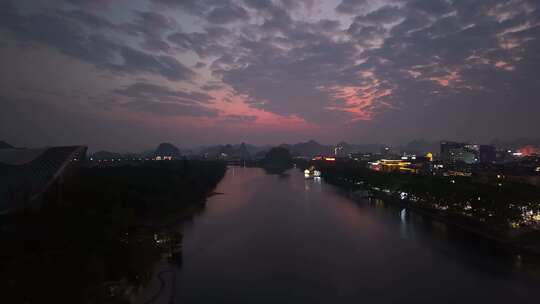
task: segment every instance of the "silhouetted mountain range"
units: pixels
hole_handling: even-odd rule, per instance
[[[219,157],[222,153],[230,157],[235,157],[243,159],[248,159],[256,155],[261,152],[269,150],[271,146],[256,146],[244,143],[239,144],[235,144],[219,145],[202,147],[193,150],[193,154],[203,155],[209,158],[214,158]]]
[[[268,145],[258,146],[245,143],[205,146],[189,149],[181,150],[171,143],[162,143],[154,150],[137,153],[118,153],[106,151],[100,151],[95,153],[90,156],[96,159],[129,158],[164,156],[170,156],[179,157],[182,155],[189,157],[204,157],[210,159],[221,158],[251,160],[259,160],[264,159],[266,154],[274,145]],[[302,156],[310,157],[317,155],[332,155],[336,152],[342,156],[346,156],[351,153],[363,152],[364,153],[380,153],[387,146],[379,143],[369,144],[353,144],[342,141],[334,145],[330,145],[322,144],[314,140],[308,140],[310,141],[291,144],[284,143],[277,146],[285,148],[290,152],[293,157]],[[440,149],[440,141],[430,141],[421,139],[417,139],[409,142],[409,143],[393,147],[394,151],[398,151],[402,153],[419,154],[424,154],[428,152],[433,152],[438,153]],[[509,141],[496,139],[487,144],[500,148],[516,149],[528,145],[533,145],[540,146],[540,139],[520,139]],[[13,148],[12,146],[0,140],[0,148]]]
[[[380,152],[384,145],[380,144],[352,144],[342,141],[335,145],[327,145],[321,144],[313,140],[304,143],[290,144],[283,144],[279,146],[283,147],[289,149],[289,150],[293,156],[303,156],[326,155],[333,155],[336,151],[336,147],[338,154],[345,156],[351,153],[362,152],[373,153]]]
[[[323,145],[313,140],[309,140],[309,141],[304,143],[290,144],[283,144],[279,146],[288,149],[293,156],[311,156],[319,154],[328,154],[333,153],[333,147],[331,146]]]
[[[413,154],[423,154],[429,152],[434,152],[438,153],[440,149],[440,141],[436,141],[432,142],[424,140],[414,140],[400,147],[399,147],[401,152]]]

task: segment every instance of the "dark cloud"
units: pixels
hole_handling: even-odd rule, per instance
[[[330,5],[334,12],[319,11],[328,8],[328,2],[307,0],[146,0],[125,6],[124,12],[99,10],[92,1],[73,1],[71,5],[45,9],[41,6],[20,13],[17,2],[3,2],[0,6],[0,26],[11,47],[21,41],[26,45],[47,45],[70,57],[92,64],[110,74],[150,79],[153,74],[179,83],[178,87],[199,87],[188,92],[141,82],[116,90],[114,96],[122,100],[125,108],[160,115],[215,116],[210,96],[196,91],[225,90],[231,100],[245,99],[249,106],[287,117],[299,118],[329,130],[368,138],[395,139],[420,134],[433,138],[443,137],[469,139],[468,135],[483,138],[495,133],[502,137],[540,129],[535,113],[540,112],[540,105],[535,98],[540,79],[537,75],[540,68],[540,2],[532,0],[451,0],[337,0]],[[257,122],[242,115],[216,119],[222,122]],[[102,7],[118,9],[122,3]],[[185,65],[199,70],[197,74]]]
[[[513,78],[524,72],[525,63],[538,62],[538,55],[528,50],[534,45],[536,32],[530,29],[514,32],[513,28],[518,28],[524,24],[537,24],[529,7],[529,13],[502,12],[511,19],[500,21],[491,11],[499,1],[471,6],[469,1],[455,1],[454,5],[447,1],[406,1],[404,5],[396,6],[397,1],[370,12],[361,12],[367,1],[342,1],[337,10],[360,12],[346,31],[339,33],[339,22],[327,20],[332,34],[326,37],[318,25],[291,20],[288,14],[280,21],[280,8],[270,1],[245,0],[247,7],[256,11],[265,19],[259,28],[250,28],[250,33],[259,30],[267,31],[269,36],[245,35],[232,51],[223,53],[210,67],[238,93],[249,96],[248,101],[254,106],[282,115],[295,115],[317,123],[330,123],[337,119],[346,120],[355,116],[347,110],[355,107],[346,98],[342,98],[332,88],[356,87],[356,102],[366,102],[361,108],[371,114],[376,121],[394,120],[392,124],[418,126],[414,121],[436,122],[436,117],[446,112],[445,118],[449,123],[458,124],[459,112],[445,109],[460,99],[459,105],[479,114],[481,109],[490,112],[493,118],[502,114],[501,88],[493,84],[509,83],[508,90],[532,81],[520,75],[521,85]],[[508,41],[518,41],[519,46],[508,50],[500,43],[504,36]],[[334,36],[346,33],[351,38],[347,41],[337,40]],[[281,32],[280,37],[273,37],[269,29]],[[421,128],[411,128],[409,133],[422,132]],[[513,1],[516,6],[525,1]],[[522,94],[523,100],[532,98]],[[400,111],[406,114],[395,117]],[[474,106],[466,103],[474,101]],[[521,116],[531,116],[521,112]],[[468,126],[476,124],[471,121]]]
[[[280,4],[285,8],[289,10],[294,10],[301,9],[303,8],[308,10],[312,9],[315,3],[315,0],[279,0]]]
[[[120,65],[111,65],[119,70],[127,72],[146,72],[160,75],[170,80],[190,80],[196,75],[192,70],[188,68],[171,56],[160,56],[152,55],[127,47],[122,47],[120,53],[124,60],[124,63]]]
[[[236,5],[234,1],[228,0],[151,0],[151,2],[170,8],[175,8],[189,14],[204,18],[208,18],[208,21],[214,23],[222,24],[232,22],[247,17],[247,14],[243,7]]]
[[[390,126],[401,129],[404,134],[422,133],[423,126],[429,126],[434,137],[443,134],[452,137],[465,139],[473,136],[486,138],[494,133],[506,136],[516,136],[518,129],[525,132],[535,125],[531,116],[522,109],[539,108],[532,101],[532,94],[523,94],[534,81],[525,79],[532,73],[526,71],[521,64],[537,65],[539,57],[533,58],[527,50],[533,48],[534,40],[510,38],[500,34],[518,29],[532,17],[531,13],[507,15],[503,13],[508,19],[500,22],[491,10],[499,1],[478,2],[473,8],[470,1],[455,1],[453,6],[437,2],[421,3],[414,1],[402,8],[402,14],[406,19],[391,30],[390,35],[379,48],[368,51],[362,55],[369,59],[358,69],[369,69],[379,78],[393,84],[389,102],[394,105],[392,110],[381,112],[377,120],[387,122]],[[515,47],[506,48],[502,42],[507,38],[513,41]],[[514,1],[515,6],[527,1]],[[518,123],[516,117],[526,118]],[[520,30],[516,33],[527,32]]]
[[[366,15],[362,17],[356,17],[356,21],[363,22],[370,24],[378,24],[376,25],[392,23],[399,21],[405,15],[403,10],[396,6],[387,5]]]
[[[167,40],[183,51],[192,51],[201,57],[215,56],[223,54],[226,50],[225,46],[220,42],[230,33],[227,29],[220,27],[209,27],[204,33],[198,32],[189,33],[181,32],[173,33],[167,37]]]
[[[96,115],[83,108],[71,109],[64,105],[60,106],[48,103],[40,99],[30,98],[9,98],[0,95],[0,104],[11,110],[7,111],[0,111],[0,138],[16,146],[25,147],[41,147],[45,146],[74,144],[87,145],[91,151],[107,150],[118,151],[141,151],[155,148],[161,142],[178,139],[181,145],[192,145],[206,135],[199,130],[178,128],[169,128],[162,124],[157,124],[146,123],[140,120],[135,120],[131,117],[127,119],[119,115]]]
[[[61,12],[26,15],[22,14],[12,6],[7,6],[0,14],[0,27],[9,30],[19,41],[33,41],[45,44],[53,47],[67,55],[93,64],[100,68],[112,69],[118,72],[143,73],[151,73],[160,75],[170,80],[188,80],[194,77],[195,73],[171,56],[152,55],[121,44],[119,41],[111,39],[107,35],[88,30],[86,26],[99,24],[103,28],[113,28],[112,24],[104,19],[83,13],[84,17],[80,19],[74,17],[81,13],[73,12],[69,13]]]
[[[32,15],[22,15],[13,7],[8,6],[0,12],[0,27],[8,30],[15,35],[22,41],[30,40],[52,45],[65,54],[79,58],[85,61],[91,61],[97,64],[101,64],[111,60],[114,56],[114,52],[115,44],[107,39],[103,36],[95,34],[86,34],[82,25],[69,18],[65,18],[58,15],[48,15],[44,14]]]
[[[328,121],[332,117],[325,108],[330,100],[328,93],[323,89],[316,89],[322,86],[329,87],[339,83],[339,79],[349,77],[342,74],[341,70],[347,67],[358,50],[350,43],[336,43],[320,35],[316,40],[310,35],[305,36],[310,38],[302,42],[302,46],[285,52],[268,42],[261,42],[245,41],[241,44],[244,49],[241,53],[245,54],[245,58],[225,60],[219,65],[228,66],[238,60],[245,60],[246,64],[230,69],[218,69],[214,71],[222,76],[224,82],[230,85],[238,92],[250,96],[250,102],[253,106],[286,116],[291,115],[297,115],[311,121]]]
[[[74,5],[92,8],[93,9],[103,9],[108,8],[108,6],[114,1],[112,0],[68,0],[66,1]]]
[[[202,62],[198,61],[200,62],[197,62],[194,66],[193,64],[193,68],[198,69],[206,67],[207,65],[206,63]]]
[[[204,93],[194,92],[189,92],[174,90],[167,87],[148,83],[135,83],[125,88],[115,90],[115,93],[127,97],[141,99],[146,99],[152,101],[161,101],[185,103],[207,103],[212,100],[212,97]]]
[[[160,116],[179,116],[202,117],[214,117],[218,115],[218,111],[210,108],[199,106],[194,105],[173,103],[163,102],[152,102],[136,101],[134,102],[129,102],[123,105],[133,110],[152,114]]]
[[[269,0],[243,0],[247,7],[255,11],[259,15],[264,18],[264,23],[257,29],[272,32],[280,32],[286,34],[292,29],[292,25],[294,22],[286,8],[277,5],[273,2]]]
[[[243,8],[239,6],[235,5],[231,5],[227,6],[218,7],[214,8],[207,14],[206,19],[210,22],[218,24],[224,24],[233,22],[238,21],[247,21],[249,18],[247,11]]]
[[[141,36],[143,39],[142,47],[148,50],[155,51],[162,51],[167,52],[170,48],[168,43],[162,39],[162,37],[166,31],[177,29],[178,25],[176,21],[159,13],[147,11],[134,11],[135,19],[130,23],[124,24],[121,28],[131,35]]]
[[[118,27],[108,20],[102,17],[98,16],[93,13],[87,11],[79,10],[72,10],[68,11],[58,11],[58,14],[73,21],[81,24],[91,29],[106,30],[114,30]]]
[[[341,0],[340,4],[336,7],[336,11],[343,14],[355,14],[357,13],[367,5],[368,1],[369,0]]]
[[[207,91],[211,91],[223,89],[224,87],[222,83],[223,82],[214,81],[210,81],[201,87],[202,90]]]
[[[274,9],[274,5],[271,0],[244,0],[245,5],[250,8],[252,9],[261,10],[270,10]]]
[[[442,15],[451,12],[453,8],[450,1],[442,0],[431,0],[427,1],[423,0],[410,0],[406,2],[408,8],[435,15]]]
[[[121,104],[123,107],[138,111],[149,113],[162,116],[193,116],[197,117],[202,116],[212,117],[217,115],[218,111],[210,108],[205,105],[213,98],[205,93],[179,91],[163,86],[147,83],[135,83],[125,88],[113,91],[116,95],[128,98],[129,101]]]

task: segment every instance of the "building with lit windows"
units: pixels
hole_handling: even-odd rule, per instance
[[[461,143],[457,142],[443,141],[440,146],[441,155],[441,160],[446,163],[459,163],[474,164],[480,162],[480,154],[481,146],[475,144]]]

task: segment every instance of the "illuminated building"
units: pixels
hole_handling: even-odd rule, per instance
[[[480,147],[479,145],[463,143],[443,141],[440,146],[441,154],[441,161],[448,163],[456,163],[460,162],[468,164],[473,164],[479,162]]]
[[[403,172],[418,173],[418,169],[411,166],[412,162],[401,160],[391,160],[383,159],[378,161],[370,163],[370,167],[372,170],[384,172]]]
[[[349,157],[354,160],[357,161],[375,161],[380,158],[379,157],[378,155],[371,153],[351,153]]]
[[[445,162],[452,162],[453,157],[452,150],[461,149],[465,146],[465,144],[454,142],[446,141],[442,141],[440,145],[440,152],[441,160]]]
[[[337,156],[342,156],[344,152],[344,147],[342,146],[338,146],[334,147],[334,155]]]
[[[520,153],[520,156],[525,156],[540,155],[540,148],[536,147],[532,145],[528,145],[518,149],[517,153]]]
[[[332,156],[316,156],[311,159],[314,161],[319,161],[323,160],[329,162],[334,162],[338,159],[336,157]]]
[[[317,170],[316,170],[314,166],[312,166],[308,169],[304,170],[304,174],[306,178],[314,177],[315,178],[320,178],[322,174],[321,171]]]

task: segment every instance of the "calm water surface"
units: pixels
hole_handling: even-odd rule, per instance
[[[537,290],[540,286],[536,276],[529,273],[530,268],[519,255],[510,255],[481,239],[469,237],[464,233],[395,207],[387,206],[381,201],[353,201],[339,189],[320,181],[304,179],[303,174],[297,170],[290,170],[288,176],[266,175],[261,169],[231,167],[216,190],[225,194],[209,198],[206,210],[184,229],[183,267],[176,274],[174,298],[179,303],[456,303],[539,303]]]

